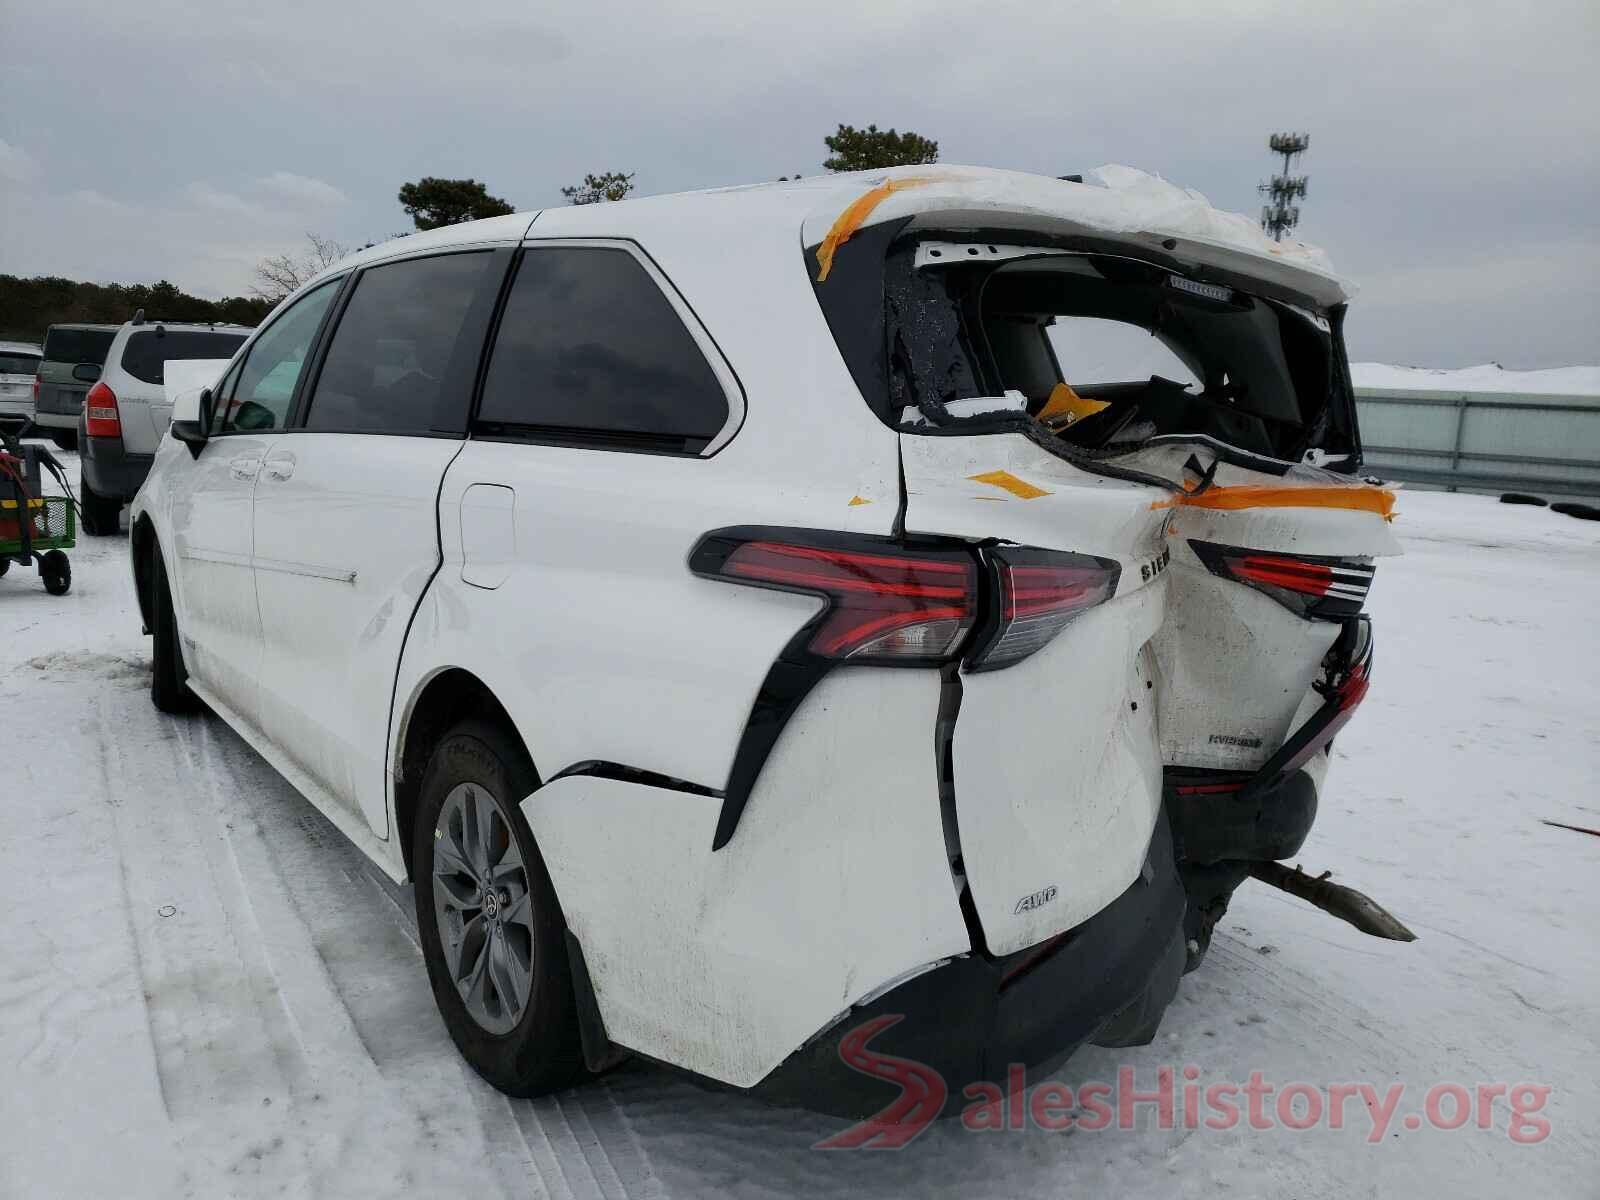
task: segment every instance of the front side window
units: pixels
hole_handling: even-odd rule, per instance
[[[297,382],[327,310],[338,290],[340,279],[324,283],[301,298],[265,330],[250,349],[241,369],[231,370],[218,389],[216,432],[281,429],[286,423]]]
[[[149,384],[163,384],[165,362],[177,360],[230,359],[249,334],[242,332],[224,332],[168,330],[158,327],[132,333],[125,344],[120,360],[122,369],[135,378]]]
[[[336,327],[304,419],[307,430],[388,433],[413,433],[459,429],[461,421],[450,414],[466,407],[462,378],[471,379],[482,344],[482,325],[476,314],[491,298],[486,291],[496,255],[486,251],[439,255],[373,267],[363,273]]]
[[[514,279],[493,349],[478,419],[490,431],[606,446],[698,452],[724,429],[729,415],[727,395],[701,349],[656,281],[634,256],[622,248],[561,246],[528,249]]]

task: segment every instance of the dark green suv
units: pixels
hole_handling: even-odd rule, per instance
[[[84,398],[94,379],[83,379],[88,372],[73,373],[80,366],[102,367],[119,325],[97,324],[56,324],[48,328],[43,345],[43,357],[39,365],[34,420],[35,429],[48,434],[59,448],[76,449],[79,417]]]

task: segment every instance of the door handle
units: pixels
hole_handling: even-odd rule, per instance
[[[291,454],[274,454],[265,460],[264,468],[267,478],[279,481],[288,480],[295,472],[296,460]]]
[[[234,479],[243,481],[254,480],[260,468],[262,460],[258,457],[250,456],[241,456],[230,460],[229,465],[230,474]]]

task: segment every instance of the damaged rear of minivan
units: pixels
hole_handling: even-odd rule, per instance
[[[874,1048],[976,1079],[1000,1079],[1009,1064],[1050,1065],[1085,1041],[1121,1046],[1150,1040],[1184,970],[1197,968],[1233,891],[1252,873],[1338,908],[1280,878],[1314,821],[1333,739],[1366,694],[1374,648],[1364,602],[1377,558],[1399,552],[1389,528],[1394,496],[1360,477],[1361,447],[1342,335],[1346,289],[1307,248],[1275,245],[1244,219],[1215,212],[1200,197],[1127,169],[1104,169],[1092,184],[989,173],[904,171],[882,175],[845,210],[808,219],[801,240],[816,299],[866,405],[900,436],[902,540],[965,543],[980,563],[976,627],[958,662],[946,667],[935,744],[948,863],[975,950],[850,1012],[834,1029],[872,1029]],[[800,1056],[814,1074],[829,1056],[856,1057],[829,1036]]]

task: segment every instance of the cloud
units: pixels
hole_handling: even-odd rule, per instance
[[[1087,0],[1043,7],[1034,0],[814,0],[786,11],[727,0],[556,0],[516,13],[501,0],[452,0],[449,25],[396,19],[387,0],[340,0],[315,14],[252,0],[58,1],[18,7],[8,28],[13,44],[72,45],[77,77],[117,79],[116,122],[104,92],[61,87],[54,62],[32,55],[8,64],[1,134],[27,129],[29,156],[0,144],[0,259],[9,269],[94,271],[236,291],[247,286],[254,257],[296,248],[308,230],[354,244],[389,236],[407,224],[394,197],[401,183],[426,175],[475,177],[523,210],[562,202],[559,189],[594,170],[631,170],[645,194],[820,172],[822,136],[840,122],[910,128],[939,140],[943,159],[1058,174],[1124,161],[1203,192],[1222,208],[1256,212],[1255,185],[1275,169],[1264,140],[1273,127],[1312,132],[1302,233],[1363,285],[1348,326],[1355,357],[1551,365],[1595,357],[1594,335],[1574,315],[1595,313],[1597,274],[1549,267],[1551,260],[1594,263],[1593,197],[1600,192],[1600,74],[1594,70],[1595,0],[1548,0],[1522,7],[1440,1],[1320,0]],[[43,195],[93,188],[140,215],[94,222]]]
[[[348,198],[342,191],[325,181],[280,170],[258,180],[255,185],[257,189],[275,197],[295,203],[311,206],[336,206],[348,203]]]
[[[29,184],[38,179],[41,173],[38,163],[22,148],[0,139],[0,180],[15,185]]]

